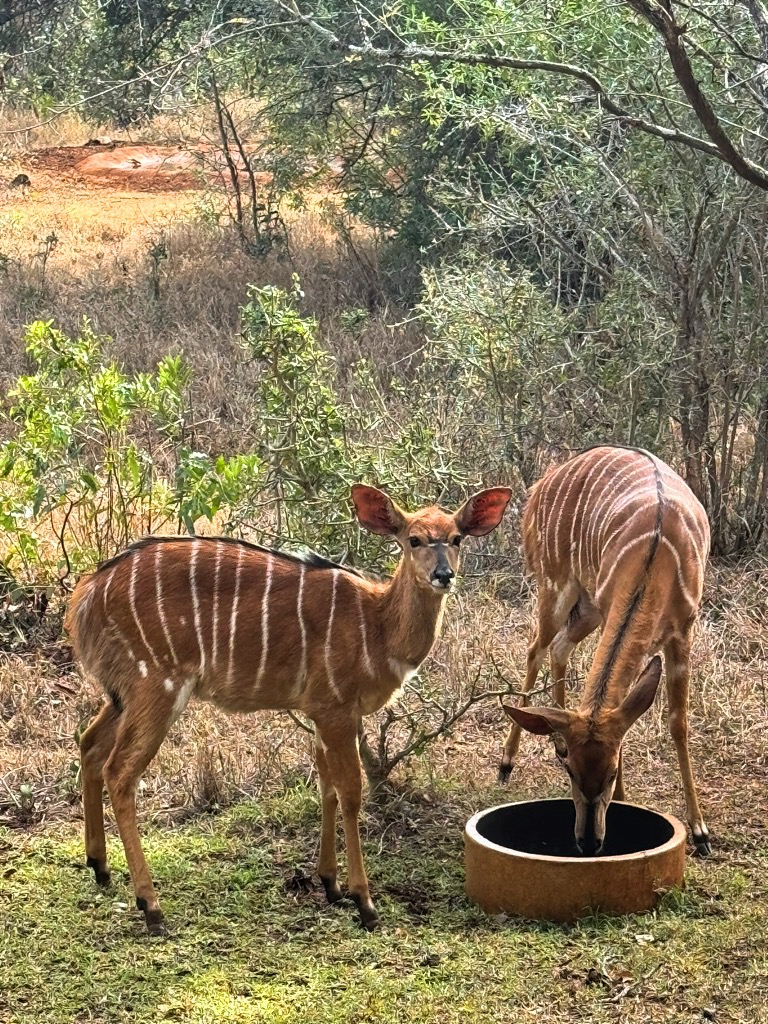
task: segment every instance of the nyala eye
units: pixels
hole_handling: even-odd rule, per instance
[[[458,547],[461,543],[462,539],[461,535],[457,535],[454,539],[452,543],[456,546]]]
[[[416,548],[421,546],[421,542],[419,538],[415,537],[409,537],[409,543],[412,548]]]

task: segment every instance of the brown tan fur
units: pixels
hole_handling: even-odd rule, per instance
[[[101,884],[109,882],[102,802],[104,783],[108,789],[140,910],[151,933],[163,933],[163,919],[136,825],[135,787],[169,730],[193,696],[232,712],[295,708],[314,721],[323,818],[318,871],[331,903],[342,897],[337,879],[336,812],[340,803],[346,839],[350,891],[366,928],[378,923],[364,867],[358,825],[363,785],[357,743],[360,718],[389,702],[428,654],[440,629],[445,599],[458,569],[461,538],[486,534],[499,524],[511,493],[504,487],[475,494],[455,515],[433,506],[408,515],[376,488],[356,485],[352,496],[362,526],[397,540],[404,554],[391,581],[376,582],[314,555],[307,560],[225,538],[144,538],[77,584],[66,620],[82,667],[111,697],[81,738],[81,749],[87,861]]]
[[[557,752],[570,776],[576,813],[576,840],[584,852],[599,852],[605,835],[605,814],[611,799],[624,799],[621,754],[623,737],[632,724],[653,702],[661,674],[661,658],[649,656],[663,650],[666,671],[670,729],[676,748],[685,792],[688,818],[699,853],[709,853],[708,832],[701,816],[689,754],[687,717],[691,636],[702,594],[704,569],[709,547],[709,529],[705,511],[682,479],[656,457],[640,450],[603,446],[587,450],[554,468],[531,488],[522,521],[523,546],[528,568],[536,579],[538,592],[538,628],[529,650],[524,690],[528,693],[549,650],[555,708],[506,708],[512,720],[500,769],[502,782],[509,776],[519,745],[521,728],[543,735],[553,734]],[[576,645],[601,625],[602,631],[578,711],[565,711],[565,677],[569,658]]]

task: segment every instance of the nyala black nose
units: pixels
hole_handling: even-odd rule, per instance
[[[443,586],[448,585],[454,577],[455,575],[453,571],[449,569],[438,569],[433,574],[432,580]]]
[[[586,836],[577,840],[577,846],[582,856],[598,856],[601,852],[603,846],[603,842],[598,840],[593,836]]]

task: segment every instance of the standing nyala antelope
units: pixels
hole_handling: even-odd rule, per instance
[[[105,781],[124,848],[137,903],[151,934],[163,934],[163,918],[137,830],[135,792],[138,780],[193,695],[232,713],[281,708],[299,710],[315,723],[316,757],[322,801],[322,824],[318,871],[330,903],[343,896],[337,880],[336,813],[340,803],[346,840],[349,890],[366,929],[378,923],[363,862],[358,825],[363,782],[357,744],[360,717],[382,708],[417,670],[435,642],[459,561],[459,545],[465,536],[484,536],[499,524],[512,492],[505,487],[480,491],[453,515],[433,506],[408,515],[380,490],[356,484],[352,496],[360,523],[373,533],[394,537],[404,553],[391,581],[377,583],[317,555],[301,557],[226,538],[146,537],[109,561],[75,587],[66,623],[83,669],[110,697],[80,739],[87,862],[101,885],[109,883],[102,802]]]
[[[551,470],[531,488],[522,520],[523,548],[528,569],[536,579],[538,591],[538,629],[528,652],[524,692],[531,690],[548,649],[551,661],[553,696],[558,708],[504,708],[513,721],[505,745],[499,780],[508,779],[519,745],[521,727],[535,734],[553,736],[556,752],[570,776],[576,815],[575,834],[578,847],[585,854],[599,853],[605,836],[606,809],[612,798],[624,800],[621,745],[628,728],[653,704],[661,674],[661,659],[654,653],[664,650],[671,736],[675,745],[685,792],[687,815],[698,854],[710,853],[708,833],[700,811],[688,748],[688,706],[691,636],[702,595],[704,570],[709,548],[709,528],[705,511],[683,480],[658,458],[641,450],[604,446],[588,449]],[[578,711],[565,710],[565,676],[571,651],[600,625],[602,632]]]

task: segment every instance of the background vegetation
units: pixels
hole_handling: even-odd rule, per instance
[[[766,989],[765,945],[753,907],[765,894],[761,811],[765,782],[768,441],[768,346],[764,286],[768,13],[761,0],[698,4],[629,0],[300,5],[276,0],[7,0],[0,14],[0,381],[0,896],[11,927],[0,954],[6,985],[0,1020],[240,1020],[431,1019],[459,1012],[490,1020],[555,1012],[590,1020],[755,1020]],[[512,482],[516,506],[495,538],[465,556],[464,586],[450,606],[443,640],[403,701],[368,723],[364,752],[371,781],[392,783],[387,802],[369,808],[367,845],[390,930],[361,948],[347,919],[319,907],[309,883],[280,888],[310,868],[319,824],[306,737],[283,715],[242,721],[195,708],[170,736],[139,792],[140,805],[191,974],[176,976],[177,956],[135,938],[124,883],[102,904],[79,874],[79,775],[73,740],[99,701],[74,671],[61,630],[61,611],[76,577],[144,531],[223,531],[318,549],[376,571],[391,569],[393,550],[356,530],[346,495],[357,478],[387,487],[402,504],[455,503],[479,485]],[[693,724],[701,793],[718,848],[714,864],[691,870],[687,895],[669,899],[655,918],[614,924],[598,919],[572,932],[482,919],[461,901],[460,827],[471,810],[509,797],[491,787],[504,724],[495,696],[519,685],[532,603],[518,558],[517,514],[527,485],[567,451],[602,439],[651,447],[684,475],[709,512],[715,546],[697,652]],[[671,810],[683,808],[660,708],[630,736],[630,793]],[[529,739],[510,797],[562,791],[563,784],[543,745]],[[271,937],[275,952],[253,963],[252,935]],[[257,796],[264,811],[218,810]],[[574,687],[587,666],[588,650],[575,660]],[[4,188],[23,173],[30,188]],[[185,172],[166,170],[181,153]]]

